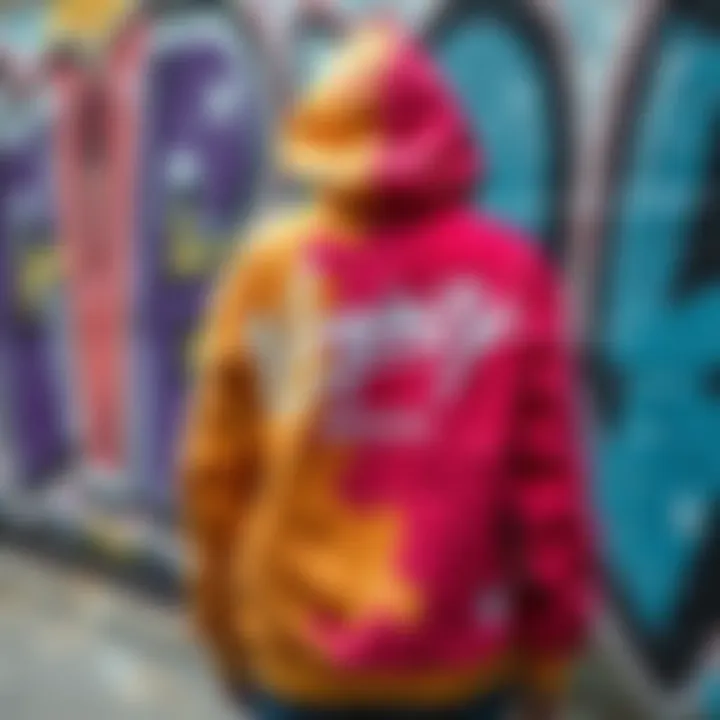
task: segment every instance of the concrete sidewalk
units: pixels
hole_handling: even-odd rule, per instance
[[[81,572],[40,560],[35,556],[0,548],[0,716],[5,720],[209,720],[230,720],[234,717],[215,688],[202,659],[193,644],[181,613],[175,608],[151,603]]]

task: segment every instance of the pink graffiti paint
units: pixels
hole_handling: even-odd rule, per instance
[[[116,36],[101,65],[92,69],[81,63],[64,64],[53,72],[57,104],[55,146],[63,261],[68,287],[73,376],[81,426],[81,449],[90,465],[116,470],[122,466],[125,453],[125,427],[130,331],[132,268],[131,248],[135,211],[133,192],[139,133],[139,92],[148,45],[148,29],[139,18]]]

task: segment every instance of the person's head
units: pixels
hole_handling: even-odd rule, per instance
[[[479,153],[458,102],[428,55],[409,35],[393,26],[375,23],[356,31],[338,51],[318,80],[298,103],[284,125],[281,143],[281,163],[291,175],[313,188],[325,199],[376,213],[412,213],[465,199],[474,187],[479,170]]]

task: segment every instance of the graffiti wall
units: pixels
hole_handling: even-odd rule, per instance
[[[602,141],[607,159],[604,204],[597,230],[598,257],[591,329],[597,412],[596,505],[604,526],[606,559],[613,602],[625,631],[623,639],[639,659],[647,675],[667,689],[674,700],[687,693],[704,695],[709,718],[720,712],[715,701],[717,679],[709,641],[716,618],[719,588],[711,569],[717,558],[718,455],[713,438],[717,429],[717,390],[715,382],[719,344],[711,328],[720,310],[716,267],[720,176],[720,65],[719,4],[670,3],[649,13],[637,27],[632,40],[633,62],[619,69],[615,100]]]
[[[51,482],[53,477],[62,472],[70,458],[71,436],[62,396],[63,368],[59,362],[58,341],[62,314],[58,309],[60,294],[57,249],[57,192],[52,179],[49,151],[51,140],[49,118],[45,108],[22,97],[4,107],[0,145],[0,176],[2,184],[0,199],[0,264],[2,270],[2,299],[0,303],[0,332],[3,357],[3,380],[5,411],[14,458],[15,473],[19,481],[30,486]]]
[[[76,517],[100,511],[84,490],[86,485],[111,487],[124,516],[155,526],[173,514],[172,452],[191,376],[196,323],[214,276],[252,214],[283,195],[271,162],[269,137],[281,109],[317,75],[347,32],[368,15],[391,12],[421,36],[456,90],[484,152],[484,173],[473,200],[537,238],[585,301],[577,314],[587,369],[592,485],[607,592],[593,666],[607,683],[602,696],[617,694],[644,717],[720,717],[720,659],[715,636],[720,590],[714,569],[720,559],[720,456],[716,439],[720,431],[720,285],[720,0],[557,0],[453,0],[296,2],[278,4],[161,2],[140,12],[119,1],[92,22],[71,6],[49,18],[36,10],[1,23],[0,130],[0,388],[13,472],[5,482],[14,497],[29,487],[60,488],[82,507]],[[597,717],[621,717],[620,711],[604,709]]]
[[[192,364],[196,323],[211,278],[233,244],[242,218],[250,212],[262,174],[263,102],[254,71],[256,61],[238,29],[229,25],[221,13],[188,13],[155,28],[145,80],[142,156],[138,169],[140,205],[136,241],[137,274],[136,315],[136,362],[133,374],[136,449],[132,474],[142,498],[153,506],[169,507],[173,500],[171,481],[174,447]]]

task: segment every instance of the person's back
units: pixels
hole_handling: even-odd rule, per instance
[[[225,673],[257,689],[279,708],[336,709],[340,718],[363,706],[375,717],[390,706],[411,713],[431,707],[447,718],[519,679],[539,695],[551,692],[585,632],[590,601],[590,556],[578,464],[573,387],[554,278],[529,241],[468,209],[479,160],[463,117],[431,64],[413,44],[391,31],[374,27],[354,39],[330,72],[297,108],[282,139],[285,165],[318,192],[314,205],[258,229],[228,270],[210,311],[199,384],[183,452],[184,499],[190,536],[197,552],[195,609]]]

